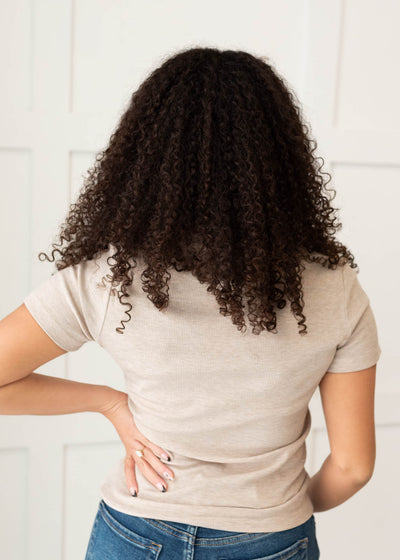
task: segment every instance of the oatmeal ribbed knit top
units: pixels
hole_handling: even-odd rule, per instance
[[[381,353],[375,320],[368,297],[361,285],[356,271],[347,264],[331,270],[317,263],[304,262],[305,269],[302,274],[304,307],[308,334],[302,337],[288,301],[285,308],[277,311],[277,333],[252,334],[250,325],[245,333],[240,332],[229,317],[221,316],[216,299],[192,273],[170,269],[169,307],[163,311],[158,310],[143,291],[140,275],[145,266],[139,259],[129,291],[131,320],[125,323],[124,335],[115,331],[128,316],[109,283],[101,281],[102,276],[110,272],[107,260],[116,250],[111,246],[95,258],[56,272],[31,291],[23,300],[29,311],[46,333],[63,349],[74,352],[87,342],[96,342],[117,362],[124,374],[129,406],[139,430],[149,439],[167,450],[173,459],[168,464],[175,473],[175,481],[168,481],[168,490],[162,493],[136,469],[139,494],[132,498],[124,479],[124,455],[105,477],[100,490],[101,496],[111,507],[128,514],[231,531],[266,532],[290,529],[306,521],[314,512],[307,490],[310,477],[305,468],[306,450],[305,440],[311,428],[309,401],[326,371],[342,373],[368,368],[376,363]]]

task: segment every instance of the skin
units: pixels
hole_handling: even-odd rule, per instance
[[[128,395],[107,386],[83,383],[35,373],[34,369],[68,352],[56,344],[46,333],[34,319],[24,303],[0,321],[0,414],[10,415],[19,414],[30,414],[41,415],[64,414],[87,411],[98,412],[112,422],[126,450],[125,465],[125,474],[127,486],[130,492],[139,492],[136,476],[136,466],[155,487],[160,482],[167,491],[168,485],[163,477],[167,473],[173,481],[174,473],[160,458],[165,451],[147,438],[138,430],[128,406]],[[144,457],[138,457],[134,451],[144,448]]]
[[[355,473],[361,481],[372,476],[375,462],[376,452],[374,413],[374,402],[376,375],[376,364],[369,368],[358,371],[345,373],[334,373],[328,372],[321,381],[319,387],[331,451],[338,465],[345,469],[353,465],[357,467]]]
[[[319,388],[331,452],[324,462],[320,470],[311,478],[308,492],[314,506],[314,511],[323,511],[335,507],[348,499],[365,485],[372,478],[376,456],[376,444],[374,410],[374,403],[376,372],[376,364],[360,371],[341,373],[327,372],[319,383]]]

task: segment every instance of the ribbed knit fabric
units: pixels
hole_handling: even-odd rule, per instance
[[[29,311],[49,336],[63,349],[74,352],[87,342],[94,341],[108,352],[124,372],[130,408],[140,431],[149,439],[167,450],[173,459],[168,464],[175,473],[175,481],[168,481],[168,492],[161,492],[136,469],[139,492],[136,498],[131,496],[125,480],[122,456],[105,478],[100,488],[101,497],[112,507],[128,514],[231,531],[262,532],[286,530],[305,522],[314,512],[307,490],[310,477],[305,469],[306,439],[311,427],[309,401],[326,371],[347,373],[375,365],[381,353],[374,314],[356,273],[349,265],[332,270],[315,263],[304,262],[303,297],[308,334],[302,337],[288,300],[285,308],[277,311],[277,333],[252,334],[247,318],[248,331],[242,334],[228,317],[221,316],[216,299],[191,272],[180,272],[170,269],[169,306],[164,312],[158,310],[143,291],[140,275],[145,266],[140,260],[129,293],[132,319],[125,324],[124,335],[115,331],[127,317],[114,290],[100,278],[111,270],[106,260],[114,251],[112,245],[97,258],[56,272],[30,292],[24,300]]]

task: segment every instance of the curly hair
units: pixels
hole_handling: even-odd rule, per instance
[[[333,236],[342,226],[336,219],[328,197],[325,185],[332,179],[330,173],[321,173],[314,152],[317,144],[311,137],[294,93],[266,58],[243,51],[201,47],[180,51],[161,62],[131,96],[130,103],[113,132],[105,150],[98,153],[75,203],[71,205],[58,234],[59,243],[52,243],[51,258],[41,252],[52,263],[56,251],[62,256],[55,264],[58,270],[94,257],[112,245],[116,252],[107,259],[112,274],[104,276],[114,285],[120,285],[118,300],[124,306],[129,305],[128,316],[115,331],[122,334],[133,305],[122,301],[132,280],[137,258],[143,258],[147,268],[141,273],[142,289],[159,311],[168,308],[169,269],[188,270],[215,295],[221,315],[229,315],[239,331],[247,331],[244,312],[247,303],[248,319],[254,335],[266,330],[276,333],[276,309],[285,308],[287,297],[302,334],[306,334],[302,283],[303,259],[331,268],[347,262],[355,269],[354,255]]]

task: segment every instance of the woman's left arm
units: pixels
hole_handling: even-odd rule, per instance
[[[32,371],[32,373],[16,381],[0,386],[0,415],[52,415],[67,414],[87,411],[104,413],[118,401],[119,396],[123,397],[126,394],[105,385],[90,384],[41,374]]]
[[[16,309],[0,321],[0,415],[46,415],[65,414],[88,411],[104,413],[120,399],[126,397],[125,393],[104,385],[84,383],[40,374],[33,371],[38,367],[67,352],[58,346],[39,325],[23,304]]]
[[[35,373],[34,369],[65,353],[66,350],[57,345],[40,326],[29,312],[26,306],[24,303],[0,321],[0,415],[55,415],[89,411],[102,413],[114,426],[126,450],[124,465],[127,486],[132,493],[139,491],[135,469],[137,462],[143,475],[154,485],[162,491],[167,490],[167,484],[162,477],[167,473],[172,480],[175,473],[159,460],[165,450],[148,440],[137,428],[132,414],[128,406],[128,395],[109,386],[84,383]],[[137,457],[135,451],[146,447],[146,456]]]

